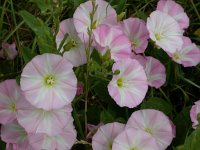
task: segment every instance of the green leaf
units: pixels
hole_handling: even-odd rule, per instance
[[[53,34],[52,29],[48,27],[48,26],[44,24],[42,20],[38,18],[36,18],[28,12],[26,11],[20,11],[19,13],[22,17],[28,26],[33,30],[36,35],[37,41],[39,48],[41,54],[46,53],[58,53],[55,42]]]
[[[114,0],[110,0],[110,2],[109,2],[113,7],[113,9],[114,7],[117,13],[118,14],[119,14],[124,11],[124,10],[127,0],[117,0],[119,1]]]
[[[101,122],[105,123],[104,124],[112,122],[116,121],[115,120],[115,118],[111,112],[105,110],[101,112],[100,118]]]
[[[37,4],[37,5],[40,9],[42,13],[44,13],[48,10],[51,9],[52,6],[52,2],[54,1],[50,0],[31,0],[29,1]]]
[[[27,63],[31,60],[31,59],[37,55],[37,54],[32,52],[31,49],[30,49],[26,47],[25,47],[21,49],[22,56],[26,64]]]
[[[166,114],[167,115],[169,115],[172,111],[172,107],[169,103],[162,99],[161,98],[153,97],[154,98],[149,98],[148,100],[143,102],[141,106],[142,109],[154,109],[159,110]]]

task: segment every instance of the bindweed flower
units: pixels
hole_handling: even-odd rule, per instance
[[[150,16],[147,20],[147,28],[150,34],[150,38],[154,41],[157,46],[161,47],[164,51],[172,53],[176,52],[176,51],[181,49],[183,42],[182,38],[183,34],[183,30],[182,30],[177,22],[174,18],[167,14],[157,10],[151,13]]]
[[[155,138],[160,148],[160,150],[163,150],[167,148],[170,144],[175,136],[174,126],[167,116],[160,111],[152,109],[142,109],[144,110],[140,110],[133,112],[126,125],[126,129],[133,128],[137,130],[142,130],[149,134],[150,135]]]
[[[82,82],[78,82],[77,86],[77,90],[76,95],[79,96],[83,94],[83,86]]]
[[[17,120],[15,120],[12,122],[2,126],[1,129],[1,139],[5,142],[10,144],[7,145],[7,149],[14,150],[34,150],[32,146],[29,143],[28,138],[28,134],[23,127],[22,127],[18,124]]]
[[[21,126],[24,127],[27,132],[31,134],[42,133],[48,134],[49,136],[53,136],[62,132],[65,127],[68,123],[68,121],[70,118],[72,109],[71,104],[65,106],[59,109],[55,109],[49,110],[48,111],[32,106],[30,103],[25,100],[20,100],[20,102],[17,106],[18,111],[17,118],[18,121]]]
[[[140,19],[136,18],[128,18],[130,19],[123,20],[120,24],[120,26],[123,31],[127,36],[130,40],[131,42],[131,46],[133,51],[138,54],[139,53],[144,53],[145,49],[147,48],[149,36],[149,33],[146,27],[146,25],[144,21]]]
[[[97,46],[95,47],[103,54],[104,54],[108,51],[110,51],[111,57],[111,59],[113,59],[116,61],[123,58],[130,58],[131,52],[131,43],[127,36],[118,28],[113,27],[106,25],[99,25],[93,32],[94,39]]]
[[[93,135],[95,134],[99,127],[103,126],[104,125],[101,121],[98,125],[87,124],[88,132],[87,137],[86,135],[86,139],[89,139],[87,140],[92,139]]]
[[[18,53],[16,49],[16,44],[14,43],[10,44],[6,43],[2,43],[2,49],[0,51],[0,57],[5,59],[12,60],[18,55]]]
[[[52,54],[42,54],[44,55],[39,55],[35,57],[25,66],[21,75],[20,85],[24,95],[29,102],[36,107],[39,108],[46,109],[44,110],[58,109],[68,104],[72,101],[75,96],[77,88],[77,80],[72,68],[73,67],[71,63],[62,57],[58,55]]]
[[[141,130],[137,130],[133,128],[129,128],[131,129],[127,129],[120,133],[115,139],[113,143],[113,145],[112,150],[160,150],[160,149],[157,144],[154,138],[153,138],[148,134],[145,132]]]
[[[95,134],[92,139],[92,148],[95,150],[112,150],[112,145],[114,140],[124,129],[125,125],[121,123],[115,122],[113,123],[109,123],[100,127]]]
[[[137,60],[129,59],[123,59],[114,63],[112,70],[114,72],[118,69],[120,73],[118,75],[114,75],[108,86],[108,90],[110,95],[115,101],[118,105],[122,107],[125,106],[131,108],[135,107],[140,104],[143,100],[145,96],[148,89],[147,80],[147,78],[144,70],[142,66]]]
[[[21,92],[20,88],[17,84],[15,79],[8,79],[10,80],[6,80],[0,83],[0,123],[2,124],[6,124],[11,122],[16,119],[17,110],[16,105],[18,103],[21,96]]]
[[[63,20],[60,24],[59,31],[57,35],[56,36],[56,42],[58,50],[60,47],[60,45],[62,42],[64,38],[65,40],[60,50],[61,53],[63,53],[63,57],[69,61],[71,62],[74,67],[77,67],[81,65],[86,64],[87,61],[86,58],[85,46],[78,36],[77,30],[76,32],[73,22],[73,19],[69,18],[70,19]]]
[[[189,19],[187,15],[184,11],[184,10],[181,5],[180,5],[174,1],[172,0],[160,0],[157,5],[157,10],[161,11],[168,14],[174,18],[178,23],[182,29],[184,29],[188,28],[189,24]]]
[[[54,136],[48,136],[50,135],[40,133],[36,134],[29,134],[29,142],[35,150],[41,150],[39,149],[50,150],[71,150],[71,148],[76,141],[76,129],[75,131],[73,123],[73,119],[71,116],[69,120],[68,118],[68,123],[61,133],[58,134]]]
[[[195,105],[193,105],[190,111],[190,117],[193,124],[192,125],[192,126],[195,130],[199,124],[200,118],[200,100],[199,100],[195,102]]]
[[[85,43],[87,43],[89,38],[88,34],[88,30],[91,26],[91,15],[93,7],[92,2],[92,0],[86,2],[81,4],[75,11],[73,17],[74,21],[74,25],[76,29],[81,40]],[[117,25],[117,14],[115,10],[111,7],[109,3],[103,0],[95,0],[95,4],[97,7],[95,12],[93,15],[93,22],[92,29],[94,29],[100,25],[101,24]]]
[[[164,65],[158,60],[150,56],[144,56],[146,57],[139,55],[133,55],[133,59],[134,59],[138,60],[143,67],[144,67],[145,71],[147,77],[148,85],[152,87],[159,88],[165,83],[166,79],[166,70]]]
[[[195,45],[197,44],[192,43],[190,39],[188,37],[184,37],[183,35],[183,42],[184,42],[182,47],[181,50],[177,51],[174,53],[168,53],[169,56],[172,57],[173,60],[179,64],[181,64],[185,67],[189,67],[196,66],[199,62],[200,64],[200,49]]]

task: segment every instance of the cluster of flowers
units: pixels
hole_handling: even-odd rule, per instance
[[[72,18],[62,21],[56,38],[57,48],[62,55],[48,54],[39,55],[35,57],[25,66],[21,75],[20,84],[20,88],[17,84],[15,80],[6,80],[0,84],[0,123],[3,124],[1,130],[1,139],[7,143],[7,149],[34,150],[42,149],[53,150],[65,150],[70,149],[76,140],[76,135],[71,114],[72,110],[71,104],[77,92],[77,80],[72,68],[88,63],[87,62],[86,50],[88,43],[92,41],[89,55],[94,47],[97,50],[103,55],[109,51],[110,57],[114,62],[112,69],[113,73],[120,72],[114,75],[108,86],[108,91],[111,96],[119,106],[133,108],[137,106],[143,101],[149,86],[157,88],[161,87],[165,82],[166,78],[165,67],[160,61],[150,56],[143,56],[148,44],[148,39],[151,38],[157,46],[161,48],[176,62],[181,64],[185,67],[194,66],[200,62],[200,51],[194,43],[187,37],[183,37],[183,31],[189,26],[189,19],[180,5],[171,0],[160,0],[157,6],[157,10],[151,13],[146,24],[143,20],[136,18],[131,18],[121,21],[117,21],[117,13],[105,0],[96,0],[94,1],[88,1],[80,5],[76,10]],[[128,121],[126,126],[120,123],[113,123],[100,127],[96,134],[94,135],[92,145],[94,150],[109,149],[117,150],[130,149],[156,149],[160,150],[165,149],[171,142],[175,134],[175,129],[173,123],[162,112],[147,109],[134,112]]]

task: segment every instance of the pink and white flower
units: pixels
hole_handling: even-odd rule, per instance
[[[65,37],[66,39],[63,44],[63,45],[60,50],[61,53],[63,53],[63,57],[72,63],[74,67],[78,67],[79,66],[87,63],[85,48],[85,46],[78,36],[78,34],[75,28],[73,23],[73,19],[69,18],[70,19],[63,20],[60,24],[59,31],[57,35],[56,34],[56,39],[57,49],[59,49],[60,45]]]
[[[110,95],[115,101],[118,105],[122,107],[125,106],[131,108],[135,107],[141,103],[145,96],[148,89],[147,78],[144,70],[142,66],[137,60],[129,59],[123,59],[114,63],[112,70],[114,72],[118,70],[121,72],[117,75],[114,75],[108,86],[108,90]]]
[[[90,28],[91,24],[90,14],[91,14],[93,8],[91,0],[81,4],[75,11],[73,17],[74,21],[74,25],[76,29],[81,40],[85,43],[87,43],[89,38],[88,33],[88,29]],[[111,7],[109,3],[103,0],[95,0],[95,4],[97,5],[97,8],[94,14],[93,20],[94,24],[92,26],[93,30],[101,24],[117,25],[117,14],[115,10]]]
[[[152,87],[159,88],[165,83],[166,79],[166,70],[164,65],[158,60],[150,56],[144,56],[146,57],[139,55],[134,55],[133,58],[134,59],[138,60],[143,67],[144,67],[145,71],[145,72],[147,76],[148,85]]]
[[[8,79],[10,80],[6,80],[0,83],[0,123],[2,124],[6,124],[11,122],[16,119],[16,114],[17,112],[16,105],[18,102],[21,96],[21,91],[18,85],[17,84],[15,79]]]
[[[33,105],[38,108],[41,108],[46,110],[57,109],[58,109],[68,104],[72,101],[75,96],[77,87],[77,80],[72,68],[73,67],[71,63],[62,57],[58,55],[52,54],[42,54],[44,55],[39,55],[35,57],[25,66],[21,75],[21,80],[20,82],[23,93],[27,100],[28,101]]]
[[[192,125],[192,126],[195,130],[199,124],[199,119],[200,121],[199,117],[200,119],[200,100],[199,100],[195,102],[195,105],[193,105],[190,111],[190,117],[193,124]]]
[[[113,145],[112,150],[161,150],[158,146],[154,138],[153,138],[148,134],[145,132],[141,130],[137,130],[133,128],[129,128],[131,129],[127,129],[120,133],[115,139],[113,143]]]
[[[172,0],[160,0],[157,5],[157,10],[161,11],[168,14],[174,18],[178,23],[182,29],[184,29],[188,28],[189,24],[189,19],[187,15],[184,11],[184,10],[181,5],[180,5],[174,1]]]
[[[16,150],[34,150],[32,146],[29,143],[28,138],[28,134],[23,127],[20,126],[16,120],[12,122],[2,126],[1,129],[1,139],[5,142],[10,144],[7,145],[7,149]]]
[[[28,102],[25,100],[20,100],[20,102],[17,106],[18,111],[17,118],[20,125],[25,128],[26,131],[31,134],[44,133],[50,135],[48,136],[53,136],[58,134],[62,132],[65,127],[68,123],[69,118],[70,120],[72,108],[71,105],[67,105],[59,109],[55,109],[49,110],[47,111],[33,106]]]
[[[46,150],[71,150],[71,148],[76,141],[76,129],[75,131],[73,123],[73,119],[74,118],[70,117],[66,126],[61,133],[58,134],[54,136],[50,136],[46,134],[41,133],[35,134],[29,134],[29,142],[35,150],[45,149]]]
[[[142,109],[144,110],[140,110],[133,112],[126,125],[126,129],[133,128],[137,130],[142,130],[144,131],[150,135],[155,138],[160,148],[164,150],[165,149],[169,146],[172,141],[173,138],[175,137],[174,126],[173,124],[165,114],[160,111],[151,109]]]
[[[123,58],[130,58],[131,54],[131,43],[127,36],[118,28],[117,27],[113,27],[106,25],[99,25],[93,32],[93,34],[96,45],[97,50],[98,50],[103,54],[105,54],[107,50],[110,50],[111,58],[115,60],[116,61]]]
[[[95,134],[92,139],[92,148],[95,150],[110,150],[112,149],[112,145],[114,140],[124,129],[125,125],[121,123],[115,122],[113,123],[109,123],[100,127]]]
[[[164,51],[173,53],[177,51],[178,50],[180,50],[183,44],[182,35],[183,37],[183,31],[180,27],[176,20],[174,18],[167,14],[158,10],[156,10],[150,14],[150,16],[147,20],[147,28],[150,34],[150,38],[154,41],[157,46],[161,47]]]
[[[149,33],[146,27],[146,25],[144,21],[138,18],[131,18],[124,20],[119,24],[121,27],[121,28],[127,37],[130,39],[132,48],[133,51],[138,54],[139,53],[144,53],[145,49],[147,48],[149,36]]]
[[[16,49],[16,44],[14,43],[10,44],[6,43],[2,43],[2,49],[0,51],[0,57],[3,58],[10,60],[13,60],[18,54],[17,50]]]
[[[190,39],[188,37],[184,37],[183,35],[182,39],[183,37],[183,42],[184,42],[182,47],[181,50],[177,51],[174,53],[168,53],[169,56],[172,57],[173,60],[179,64],[181,64],[185,67],[189,67],[196,66],[199,62],[200,64],[200,49],[195,45],[197,44],[192,43]]]

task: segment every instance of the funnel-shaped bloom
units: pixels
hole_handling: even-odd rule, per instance
[[[23,127],[20,126],[16,120],[11,123],[4,125],[1,127],[1,138],[4,142],[9,143],[11,144],[8,144],[7,149],[16,150],[34,150],[30,144],[29,143],[28,139],[28,135],[26,131],[25,131]]]
[[[145,110],[141,110],[133,112],[126,125],[126,129],[133,128],[137,130],[141,130],[146,131],[150,135],[155,138],[161,150],[162,149],[166,149],[170,144],[175,136],[174,133],[174,126],[172,126],[172,123],[166,115],[161,112],[157,110],[149,109],[143,109]]]
[[[199,124],[199,119],[200,121],[199,117],[200,119],[199,115],[200,117],[200,100],[199,100],[195,102],[195,105],[193,105],[190,111],[190,117],[193,124],[192,125],[195,130]]]
[[[136,53],[144,53],[144,52],[147,47],[148,43],[149,33],[146,27],[146,25],[144,21],[140,19],[136,18],[128,18],[130,19],[122,20],[124,21],[120,23],[121,28],[126,35],[127,35],[131,42],[131,46],[133,51]]]
[[[10,44],[6,43],[2,43],[2,49],[0,51],[0,57],[3,58],[10,60],[13,60],[18,54],[17,50],[16,49],[16,44],[14,43]]]
[[[181,5],[177,4],[175,1],[171,0],[160,0],[157,5],[157,10],[161,11],[168,14],[174,18],[179,24],[182,29],[188,28],[189,24],[189,19],[187,15],[184,11],[184,10]]]
[[[92,148],[95,150],[110,150],[112,149],[112,145],[114,140],[124,129],[125,125],[121,123],[115,122],[113,123],[109,123],[100,127],[95,134],[92,139]]]
[[[174,18],[167,14],[158,10],[151,13],[149,18],[147,20],[147,28],[150,34],[150,38],[154,41],[157,46],[161,47],[164,51],[173,53],[174,52],[181,49],[183,43],[182,38],[183,34],[183,30],[182,30],[177,22]]]
[[[115,62],[112,69],[113,71],[114,72],[118,70],[121,72],[117,75],[114,75],[108,86],[108,89],[109,93],[119,106],[123,107],[124,106],[131,108],[135,107],[141,103],[145,96],[148,89],[147,80],[147,78],[144,70],[142,66],[137,60],[129,59],[123,59]]]
[[[77,85],[77,80],[72,68],[73,67],[71,63],[62,57],[58,55],[52,54],[42,54],[44,55],[39,55],[35,57],[25,66],[21,75],[21,88],[26,98],[30,103],[38,108],[41,108],[47,110],[54,109],[58,109],[70,103],[73,99],[75,97]]]
[[[115,139],[113,143],[113,145],[112,150],[162,150],[158,147],[157,143],[154,138],[153,138],[148,134],[145,132],[141,130],[137,130],[133,128],[129,128],[131,129],[127,129],[120,133]]]
[[[71,117],[67,118],[66,118],[68,122],[66,126],[61,133],[58,134],[54,136],[48,136],[50,135],[40,133],[36,134],[29,134],[29,142],[32,146],[34,148],[37,150],[43,149],[48,150],[71,150],[71,148],[76,141],[76,130],[74,128],[73,122],[73,118]]]
[[[84,3],[83,3],[76,9],[74,14],[73,17],[74,21],[74,25],[77,31],[79,36],[84,43],[87,43],[88,41],[88,28],[90,28],[91,24],[90,14],[91,14],[93,8],[92,5],[92,1],[88,1]],[[103,0],[95,0],[95,2],[97,6],[93,19],[94,24],[92,26],[93,30],[94,29],[99,26],[97,25],[103,24],[117,25],[117,14],[115,10],[111,7],[109,3]]]
[[[97,45],[97,50],[98,50],[104,54],[108,50],[110,50],[111,58],[115,60],[116,61],[123,58],[130,58],[131,52],[131,43],[127,36],[125,36],[125,35],[120,29],[116,27],[112,27],[107,25],[101,25],[97,27],[93,32],[95,42]]]
[[[56,40],[57,48],[59,49],[61,42],[62,42],[64,38],[65,40],[60,50],[61,53],[63,53],[63,57],[70,61],[73,65],[75,67],[77,67],[81,65],[86,64],[87,61],[86,58],[85,46],[81,40],[79,39],[77,31],[76,31],[73,23],[73,19],[70,18],[70,19],[63,20],[60,24],[59,31],[57,35],[56,36]]]
[[[146,56],[146,57],[139,55],[133,55],[133,59],[134,59],[138,60],[143,67],[144,67],[145,71],[145,72],[147,76],[148,85],[152,87],[159,88],[165,83],[166,79],[166,74],[164,65],[158,60],[150,56]]]
[[[11,80],[6,80],[0,83],[0,123],[2,124],[6,124],[11,122],[16,119],[16,111],[17,113],[16,104],[17,104],[19,100],[21,95],[21,91],[18,85],[17,84],[15,79],[9,79]]]
[[[185,67],[189,67],[196,66],[199,62],[200,64],[200,49],[195,45],[197,44],[192,43],[190,39],[187,37],[183,37],[183,42],[184,42],[182,47],[181,50],[177,51],[174,53],[173,54],[169,53],[168,54],[173,60],[179,64],[181,64]]]
[[[18,112],[17,117],[19,124],[24,127],[27,132],[30,133],[34,134],[39,133],[44,133],[49,135],[50,136],[58,134],[62,132],[64,128],[67,124],[69,119],[67,119],[71,117],[71,112],[72,110],[71,105],[64,106],[63,108],[57,109],[53,109],[48,111],[38,108],[36,108],[33,106],[28,102],[24,100],[20,100],[19,106],[18,104],[17,106]]]

